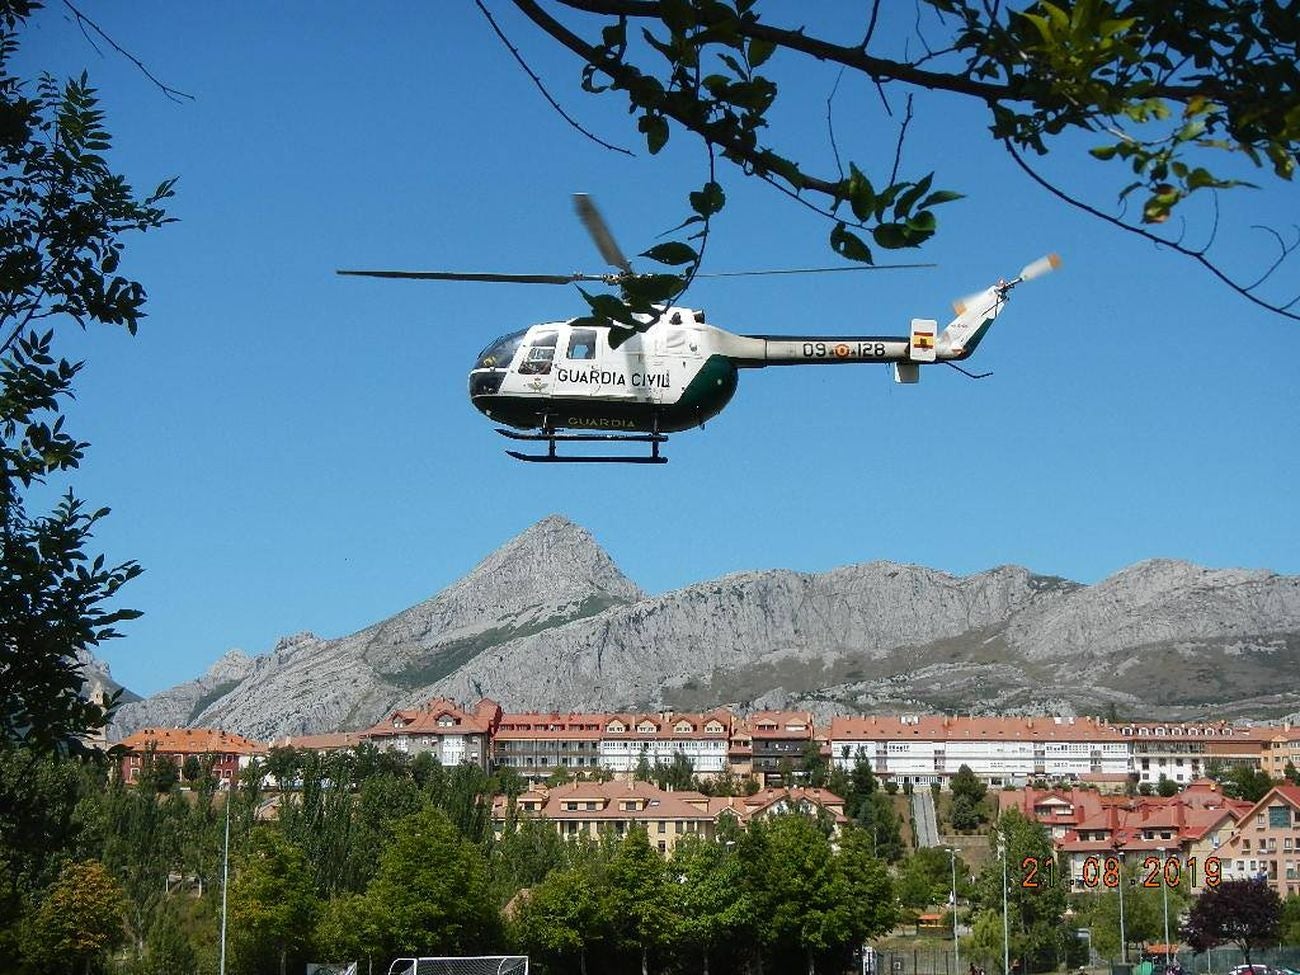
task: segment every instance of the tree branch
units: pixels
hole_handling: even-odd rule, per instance
[[[1032,180],[1062,201],[1105,222],[1190,258],[1235,292],[1249,301],[1269,311],[1300,322],[1300,314],[1288,310],[1297,300],[1280,305],[1263,300],[1252,293],[1250,289],[1262,282],[1263,278],[1248,287],[1233,280],[1215,264],[1206,257],[1203,251],[1196,251],[1144,229],[1116,218],[1066,193],[1047,180],[1030,167],[1009,140],[1003,140],[1003,144],[1013,159]],[[1287,251],[1276,263],[1280,262],[1291,252]]]
[[[1015,102],[1027,100],[1014,85],[977,80],[964,73],[937,72],[920,69],[913,63],[871,56],[861,48],[835,44],[796,30],[770,26],[758,21],[741,21],[735,26],[738,36],[767,41],[780,47],[806,54],[820,60],[841,64],[881,81],[895,81],[932,90],[946,91],[973,96],[982,100]],[[554,0],[559,4],[574,10],[601,15],[660,20],[658,0]],[[1181,101],[1196,95],[1205,95],[1210,92],[1205,85],[1165,85],[1151,86],[1146,93],[1148,97],[1163,97]],[[535,6],[532,0],[514,0],[517,6]]]
[[[72,14],[84,34],[87,26],[104,40],[115,50],[130,61],[171,100],[179,102],[183,99],[194,100],[194,96],[168,86],[151,73],[142,61],[124,49],[93,21],[68,0],[63,0],[64,5]]]
[[[605,74],[621,87],[630,89],[645,77],[638,69],[616,60],[600,56],[596,49],[553,18],[533,0],[512,0],[516,7],[541,29],[585,61]],[[710,132],[708,125],[682,111],[673,104],[663,106],[663,113],[720,148],[727,154],[746,163],[751,169],[760,173],[766,171],[766,164],[759,153],[735,139],[720,141],[716,133]],[[838,183],[801,173],[802,187],[838,199]]]
[[[566,112],[547,90],[539,77],[526,62],[518,50],[507,38],[482,0],[475,0],[476,5],[487,20],[494,32],[555,111],[576,130],[601,147],[632,157],[636,154],[627,149],[607,142],[587,129]]]

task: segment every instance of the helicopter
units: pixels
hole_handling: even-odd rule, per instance
[[[989,374],[972,374],[956,364],[970,357],[1005,306],[1012,288],[1060,267],[1060,258],[1052,253],[1027,265],[1012,280],[1002,280],[953,304],[956,315],[941,332],[935,319],[912,319],[907,335],[743,335],[707,323],[702,310],[660,305],[653,315],[636,315],[639,329],[589,316],[535,324],[493,340],[479,355],[467,378],[471,405],[497,424],[497,433],[512,440],[547,445],[544,454],[507,449],[510,457],[532,463],[667,463],[661,448],[671,434],[702,426],[726,407],[736,393],[740,370],[793,365],[890,364],[896,383],[917,384],[922,365],[947,364],[976,380]],[[556,284],[596,281],[615,286],[636,275],[589,196],[575,195],[576,209],[602,256],[618,273],[558,275],[384,270],[337,270],[340,275],[401,279]],[[561,454],[558,445],[595,442],[648,444],[645,454]],[[712,273],[713,277],[926,267],[931,265],[865,265],[861,266]]]

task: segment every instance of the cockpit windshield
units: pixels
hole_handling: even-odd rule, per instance
[[[495,340],[482,351],[478,358],[476,368],[491,368],[504,369],[508,368],[514,356],[526,333],[526,329],[506,335]]]

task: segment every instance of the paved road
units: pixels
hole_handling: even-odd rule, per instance
[[[927,847],[936,847],[941,845],[937,827],[937,821],[932,793],[928,788],[920,788],[912,794],[912,814],[916,832],[915,841],[916,848]]]

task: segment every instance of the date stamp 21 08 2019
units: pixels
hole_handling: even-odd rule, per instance
[[[1222,879],[1220,858],[1211,855],[1205,858],[1202,869],[1195,856],[1183,860],[1176,856],[1165,857],[1150,855],[1142,860],[1142,876],[1134,876],[1129,879],[1130,885],[1151,888],[1167,887],[1176,889],[1185,879],[1193,889],[1202,879],[1206,887],[1217,887]],[[1117,856],[1089,856],[1083,861],[1077,883],[1086,889],[1107,888],[1118,888],[1121,881],[1121,862]],[[1060,881],[1058,868],[1054,857],[1025,856],[1021,863],[1020,887],[1028,889],[1053,888]]]

